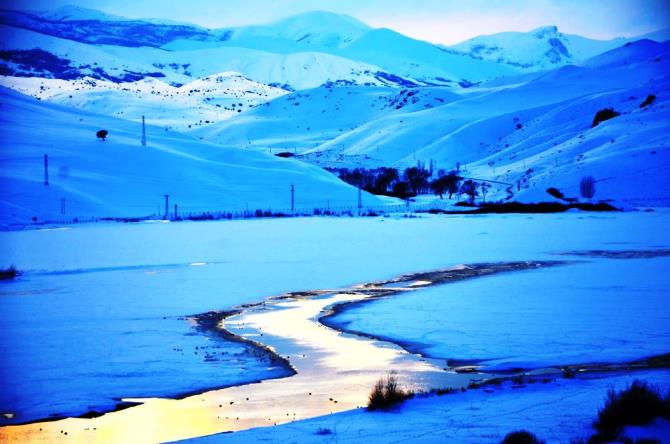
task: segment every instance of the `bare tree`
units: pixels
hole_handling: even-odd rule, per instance
[[[595,179],[591,176],[584,176],[580,181],[580,193],[582,197],[589,199],[593,198],[595,194]]]

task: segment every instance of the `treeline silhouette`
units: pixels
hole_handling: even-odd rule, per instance
[[[433,193],[441,198],[447,194],[451,200],[453,195],[459,192],[463,178],[455,171],[438,170],[436,175],[431,171],[419,166],[407,168],[402,172],[395,168],[381,167],[372,169],[360,168],[325,168],[335,174],[342,180],[373,194],[390,196],[405,199],[422,194]],[[476,192],[476,186],[469,185],[468,191]],[[469,194],[465,189],[464,193]]]

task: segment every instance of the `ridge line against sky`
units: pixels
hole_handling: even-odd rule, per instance
[[[134,19],[147,18],[181,21],[211,28],[219,28],[270,23],[295,14],[318,10],[347,14],[362,21],[375,28],[389,28],[413,38],[444,44],[454,44],[476,36],[509,31],[525,32],[539,27],[555,25],[564,33],[604,40],[619,37],[632,37],[670,27],[670,1],[664,0],[420,0],[413,1],[399,0],[181,0],[167,2],[159,0],[0,0],[2,8],[45,10],[71,5],[99,10],[106,13]]]

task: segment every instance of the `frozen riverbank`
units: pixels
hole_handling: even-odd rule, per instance
[[[176,401],[131,398],[124,401],[142,404],[136,407],[90,420],[73,419],[6,428],[0,432],[0,436],[8,440],[52,441],[61,438],[66,431],[70,440],[104,440],[104,436],[113,435],[118,440],[140,439],[148,443],[276,424],[357,408],[366,405],[369,388],[382,376],[392,371],[412,390],[421,391],[444,387],[463,388],[474,380],[489,377],[482,374],[459,374],[436,362],[411,354],[395,344],[346,334],[324,327],[318,320],[334,305],[351,303],[380,296],[420,290],[423,286],[458,281],[486,275],[560,265],[562,262],[513,262],[485,264],[407,275],[387,281],[365,284],[342,290],[321,290],[288,294],[256,304],[249,304],[234,313],[207,312],[192,318],[202,332],[221,335],[235,342],[256,343],[254,355],[261,363],[274,367],[289,367],[294,373],[293,377],[269,380],[203,393]],[[128,425],[142,423],[145,431],[141,436]],[[205,351],[212,357],[217,351]]]
[[[650,249],[670,246],[667,230],[668,212],[645,213],[472,216],[405,218],[336,219],[322,218],[202,223],[79,226],[74,228],[0,233],[3,266],[13,264],[26,273],[17,280],[0,284],[0,307],[7,317],[0,334],[0,343],[5,359],[2,376],[11,390],[3,391],[2,408],[5,412],[21,412],[13,421],[66,411],[64,404],[81,413],[105,400],[111,404],[119,397],[136,396],[136,386],[159,396],[233,384],[255,375],[254,379],[268,377],[267,367],[253,356],[218,355],[218,361],[210,361],[199,348],[213,343],[190,327],[184,316],[263,300],[267,296],[308,288],[336,288],[373,279],[386,279],[418,269],[439,269],[457,264],[535,259],[566,260],[556,252],[601,249]]]
[[[566,255],[565,259],[581,259],[561,267],[483,277],[475,281],[465,281],[404,294],[400,297],[381,298],[356,305],[345,305],[322,321],[327,325],[349,332],[373,336],[400,343],[408,350],[451,363],[473,364],[487,371],[524,370],[567,364],[618,363],[670,352],[670,280],[661,270],[670,270],[670,250],[647,250],[621,255],[633,259],[616,259],[615,251],[611,250],[606,260],[583,254]]]
[[[659,387],[670,387],[670,370],[658,370],[629,373],[613,373],[585,375],[572,379],[557,379],[547,383],[540,382],[514,387],[508,383],[495,387],[490,387],[442,396],[410,399],[393,412],[369,412],[359,409],[273,427],[258,428],[237,433],[216,435],[187,441],[194,444],[230,444],[260,442],[267,443],[348,443],[371,442],[378,444],[405,443],[453,443],[466,444],[499,443],[508,432],[523,429],[529,430],[548,443],[568,444],[585,440],[594,433],[592,424],[610,388],[623,389],[635,379],[639,378]],[[670,424],[666,423],[656,427],[636,430],[634,438],[658,438],[662,444],[670,443]]]

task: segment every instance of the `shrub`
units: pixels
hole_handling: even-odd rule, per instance
[[[600,110],[595,114],[591,128],[595,127],[600,123],[607,120],[611,119],[620,115],[620,113],[616,111],[611,108],[605,108]]]
[[[580,181],[580,192],[581,196],[585,198],[590,199],[594,196],[595,192],[595,179],[591,176],[584,176]]]
[[[460,194],[466,194],[469,198],[471,204],[473,204],[475,199],[479,194],[478,189],[480,184],[470,179],[468,179],[461,185],[460,190]]]
[[[413,397],[415,395],[410,391],[404,391],[399,387],[397,377],[390,375],[385,378],[383,378],[378,381],[373,388],[369,396],[369,400],[367,408],[369,411],[380,410],[387,410],[391,407]]]
[[[331,429],[327,428],[321,428],[321,427],[317,430],[316,434],[319,435],[329,435],[333,434],[333,431]]]
[[[559,199],[564,199],[564,195],[561,191],[554,187],[551,187],[547,189],[546,192],[552,196]]]
[[[520,431],[509,432],[501,442],[501,444],[544,444],[544,441],[539,440],[535,435],[525,430],[518,430]]]
[[[670,399],[662,399],[657,389],[640,380],[634,380],[632,384],[622,391],[609,390],[603,407],[599,410],[597,419],[594,424],[594,428],[598,431],[598,435],[605,441],[616,439],[625,425],[640,425],[647,424],[657,417],[670,417],[667,407]]]
[[[655,101],[656,97],[654,94],[649,94],[646,99],[640,104],[640,108],[644,108],[650,105]]]
[[[276,153],[275,156],[284,158],[288,158],[295,157],[295,154],[291,152],[278,152],[280,153]]]
[[[15,267],[13,264],[11,267],[0,269],[0,280],[9,280],[13,279],[19,275],[20,273]]]

